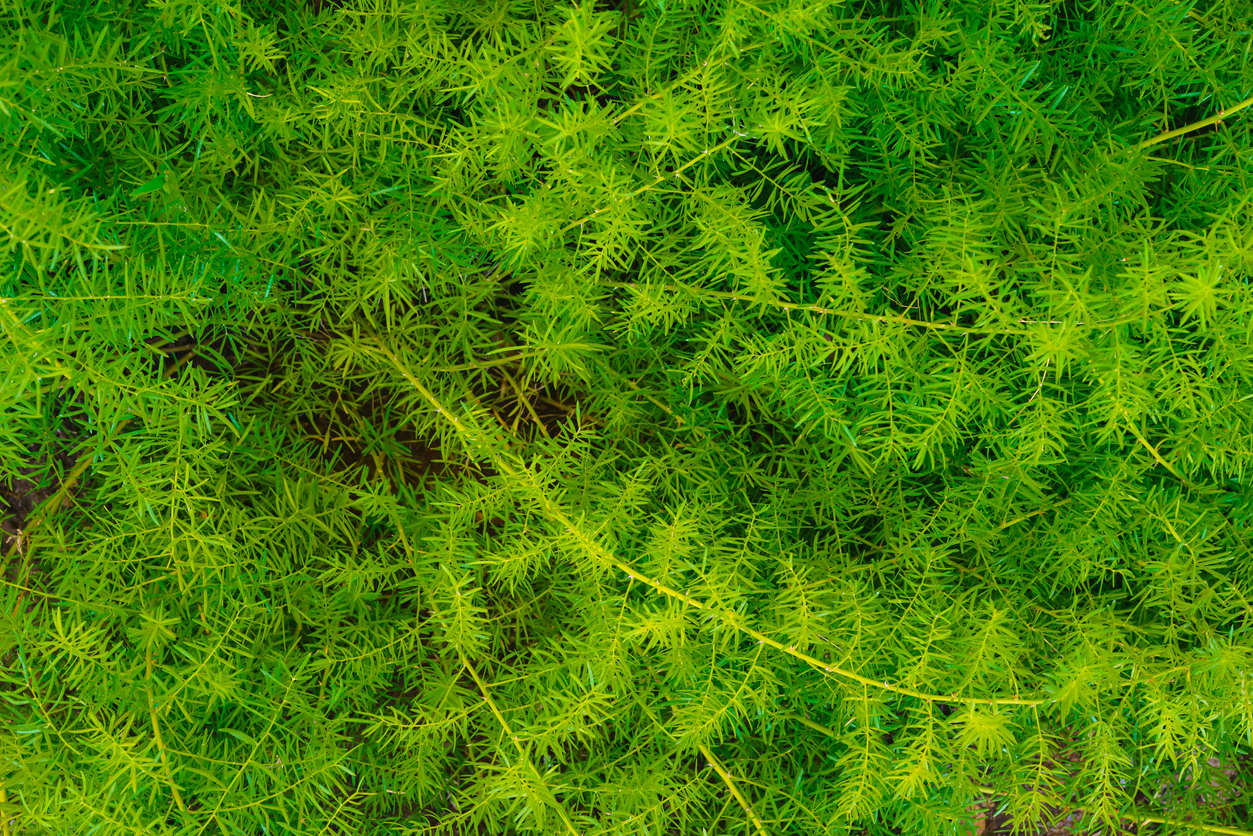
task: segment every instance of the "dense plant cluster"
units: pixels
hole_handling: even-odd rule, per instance
[[[1242,0],[972,0],[863,3],[822,0],[248,0],[6,0],[0,10],[0,327],[3,331],[0,470],[7,492],[0,602],[0,827],[16,834],[960,834],[988,808],[1023,834],[1070,815],[1080,830],[1239,828],[1253,734],[1253,351],[1250,5]]]

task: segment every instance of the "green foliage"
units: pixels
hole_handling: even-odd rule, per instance
[[[1253,488],[1253,154],[1248,3],[1157,0],[845,4],[823,0],[377,0],[250,2],[79,0],[0,5],[1,475],[7,485],[0,621],[0,828],[15,834],[709,834],[970,833],[986,799],[1026,834],[1063,815],[1094,832],[1151,820],[1166,830],[1237,827],[1247,820],[1248,756],[1253,749]]]

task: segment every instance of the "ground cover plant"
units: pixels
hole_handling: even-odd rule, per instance
[[[411,0],[3,2],[0,7],[1,480],[5,489],[0,607],[0,830],[16,834],[889,834],[1036,833],[1063,819],[1074,832],[1244,832],[1253,730],[1253,473],[1253,210],[1250,200],[1253,5],[1243,0],[836,2],[825,0]]]

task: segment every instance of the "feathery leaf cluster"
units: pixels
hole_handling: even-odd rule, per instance
[[[1024,834],[1064,815],[1097,832],[1151,821],[1168,830],[1241,825],[1253,738],[1253,352],[1252,62],[1253,7],[1237,0],[970,0],[858,4],[821,0],[292,0],[280,4],[223,0],[16,0],[0,8],[1,477],[9,487],[0,603],[0,828],[16,834],[707,834],[968,833],[986,798]]]

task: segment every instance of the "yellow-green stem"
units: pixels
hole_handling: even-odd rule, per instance
[[[180,811],[186,813],[187,809],[176,783],[169,764],[168,755],[161,733],[151,683],[151,678],[154,667],[154,661],[151,647],[149,647],[146,656],[146,693],[154,737],[174,800]]]
[[[516,469],[502,457],[492,454],[493,463],[502,474],[515,479],[531,481],[536,497],[552,521],[575,537],[587,552],[660,593],[693,607],[718,616],[748,637],[803,662],[828,676],[843,678],[864,685],[931,702],[958,702],[966,704],[1003,705],[1040,705],[1049,702],[1043,698],[1001,697],[968,697],[955,694],[933,694],[875,679],[823,662],[791,646],[787,646],[739,622],[739,618],[731,612],[720,612],[708,604],[664,584],[638,571],[612,554],[571,520],[559,506],[538,486],[533,484],[533,475],[530,471]],[[479,439],[416,378],[399,358],[375,336],[374,341],[380,351],[415,389],[459,432],[472,442],[484,442],[488,439]]]
[[[459,651],[460,660],[463,666],[473,677],[486,703],[506,734],[512,741],[514,746],[525,763],[542,783],[542,778],[515,735],[492,698],[485,683],[468,659]],[[580,836],[565,811],[560,802],[554,799],[556,810],[569,832],[574,836]]]
[[[763,824],[740,792],[731,776],[705,745],[701,744],[698,748],[702,754],[719,775],[754,825],[760,836],[768,836]]]
[[[1227,117],[1253,105],[1253,96],[1233,106],[1219,111],[1216,115],[1155,136],[1138,144],[1135,150],[1141,150],[1220,122]]]
[[[1142,823],[1154,823],[1186,827],[1226,836],[1253,836],[1253,831],[1249,831],[1203,824],[1152,816],[1146,816],[1140,815],[1135,818]]]

